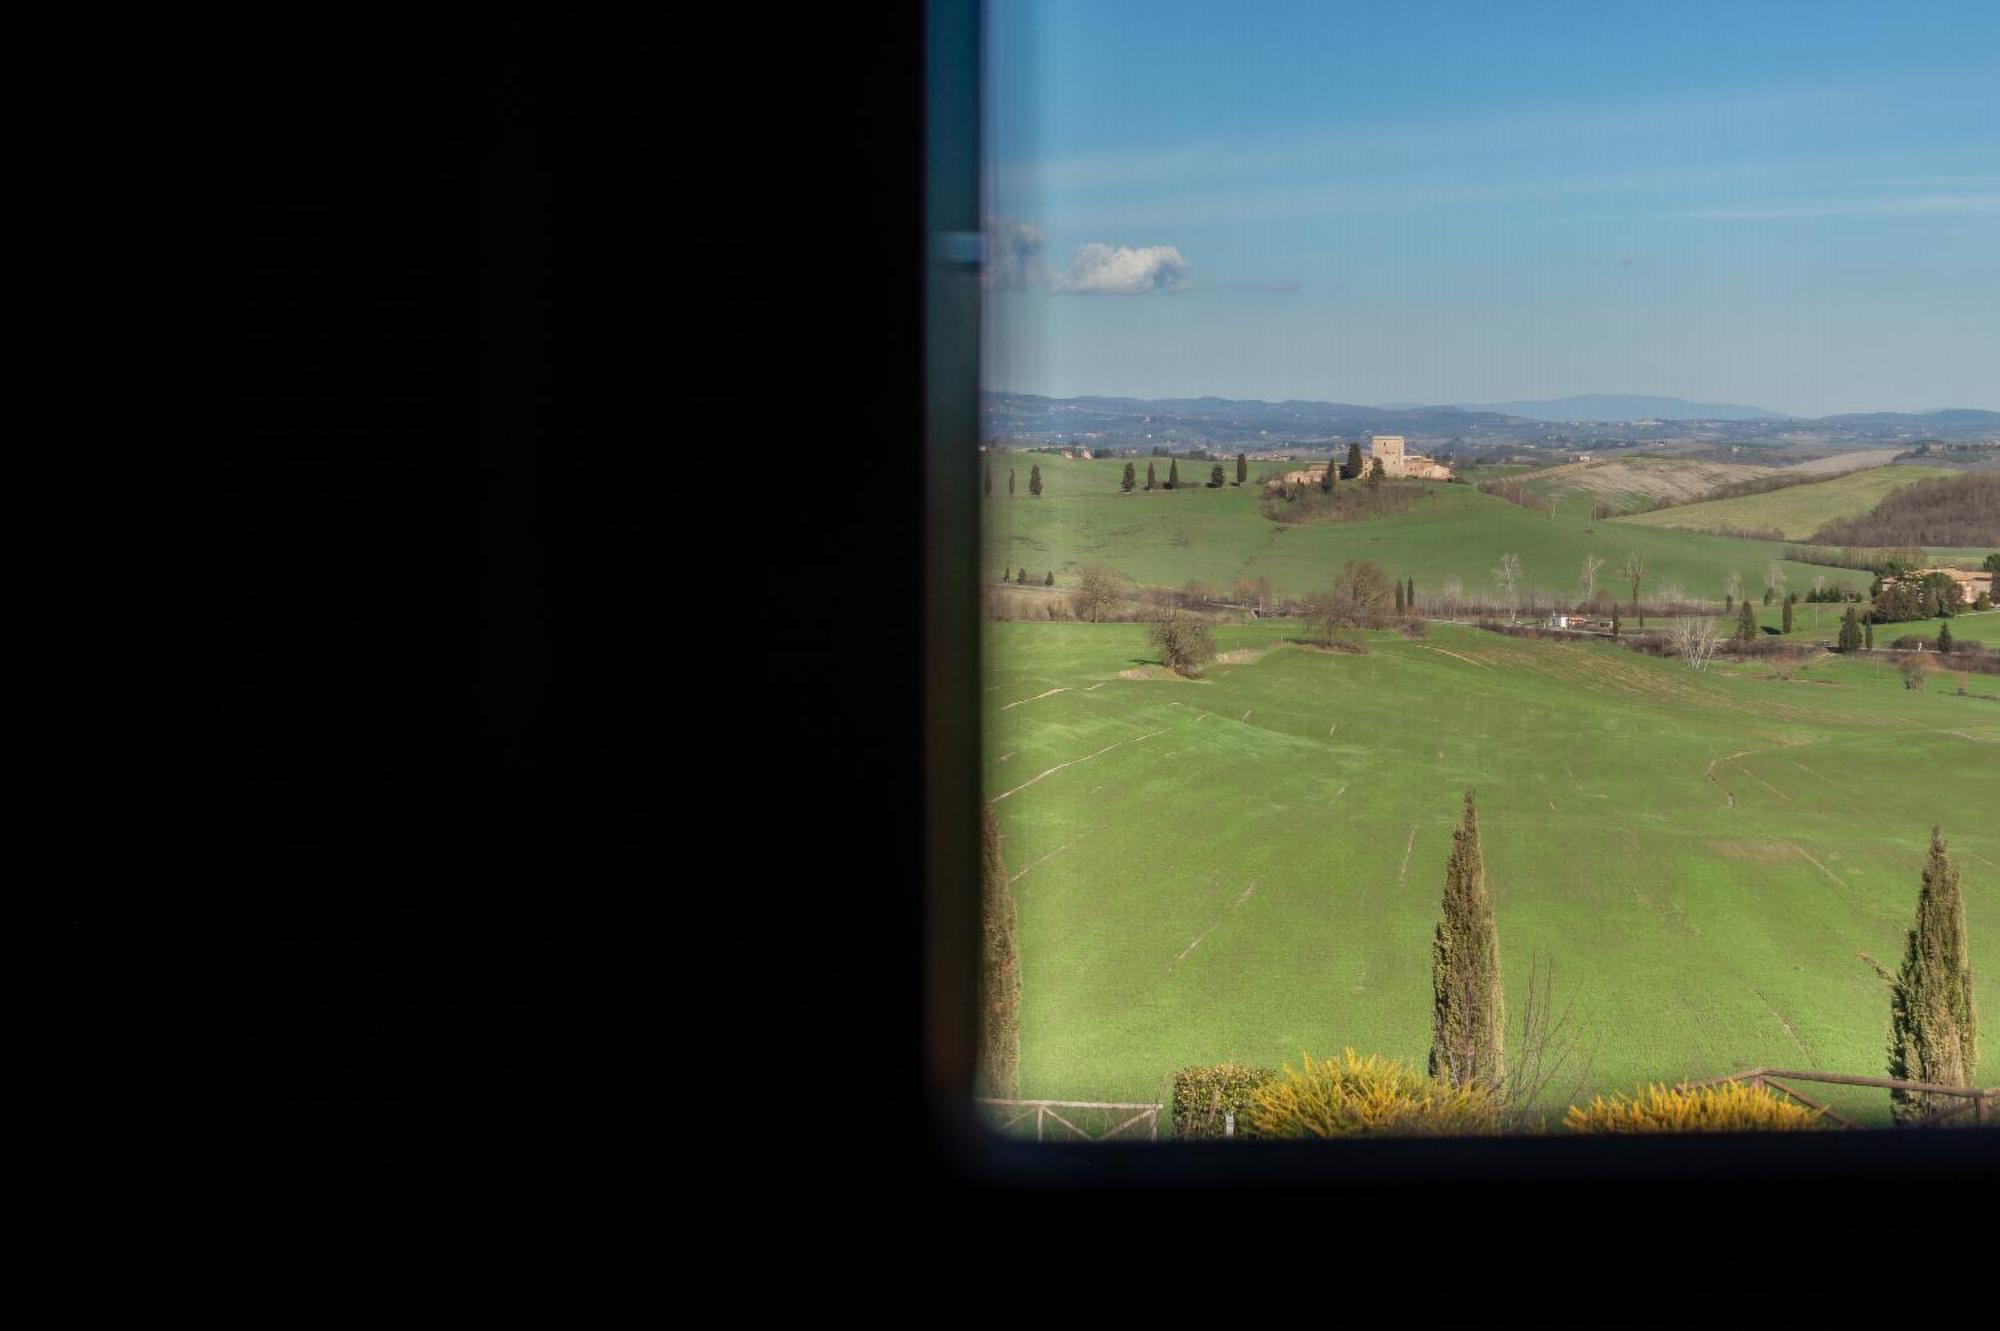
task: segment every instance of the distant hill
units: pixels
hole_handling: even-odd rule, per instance
[[[1055,399],[1031,395],[987,392],[981,396],[985,436],[1006,439],[1098,439],[1123,445],[1216,443],[1255,447],[1258,443],[1349,438],[1373,432],[1486,439],[1513,438],[1535,424],[1488,412],[1470,412],[1452,407],[1383,408],[1352,404],[1291,400],[1275,403],[1210,397],[1152,400],[1104,397]]]
[[[2000,411],[1973,409],[1945,409],[1922,413],[1854,413],[1824,417],[1823,422],[1852,426],[1900,426],[1913,429],[1960,428],[2000,430]]]
[[[1733,404],[1695,402],[1679,398],[1620,394],[1587,394],[1552,400],[1524,401],[1473,405],[1460,404],[1465,410],[1491,412],[1535,420],[1559,422],[1665,420],[1784,420],[1790,417],[1758,407]]]

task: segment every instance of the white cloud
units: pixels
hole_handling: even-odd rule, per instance
[[[1051,276],[1050,284],[1053,291],[1086,294],[1140,294],[1155,291],[1173,291],[1188,285],[1190,267],[1175,246],[1115,247],[1095,242],[1079,247],[1065,269]]]
[[[1011,219],[996,217],[989,219],[985,230],[986,246],[984,277],[988,286],[1009,290],[1021,290],[1046,280],[1039,257],[1045,241],[1042,233],[1032,226]]]

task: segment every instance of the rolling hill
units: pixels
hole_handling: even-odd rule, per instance
[[[1947,469],[1909,465],[1893,465],[1873,468],[1760,494],[1684,505],[1617,519],[1617,525],[1702,532],[1776,530],[1789,540],[1806,540],[1828,521],[1866,513],[1892,490],[1919,480],[1960,474]]]
[[[1022,1095],[1057,1099],[1156,1101],[1175,1067],[1228,1060],[1275,1065],[1353,1048],[1423,1064],[1429,1036],[1431,931],[1460,792],[1476,789],[1510,1010],[1519,1010],[1531,965],[1553,966],[1553,986],[1595,1048],[1585,1093],[1769,1064],[1879,1074],[1889,1000],[1858,952],[1893,961],[1912,918],[1929,827],[1942,823],[1961,871],[1980,1006],[2000,1011],[2000,835],[1987,813],[2000,793],[2000,711],[1981,697],[1905,690],[1890,667],[1829,658],[1778,679],[1767,667],[1689,669],[1601,643],[1530,642],[1441,625],[1424,642],[1373,634],[1365,657],[1285,645],[1296,622],[1219,628],[1224,658],[1199,683],[1160,677],[1142,625],[989,624],[983,785],[1000,823],[1019,921]],[[1880,1123],[1888,1107],[1882,1092],[1834,1088],[1836,1109]],[[2000,1022],[1981,1031],[1986,1066],[2000,1058]]]

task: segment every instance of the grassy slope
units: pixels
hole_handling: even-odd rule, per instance
[[[1443,627],[1424,645],[1378,636],[1367,658],[1281,648],[1253,664],[1217,665],[1203,683],[1118,678],[1149,655],[1139,626],[997,624],[989,639],[986,789],[995,799],[1019,911],[1023,982],[1022,1093],[1062,1098],[1156,1099],[1174,1066],[1230,1058],[1275,1063],[1352,1046],[1421,1062],[1428,1046],[1430,933],[1459,792],[1476,786],[1510,1000],[1517,1003],[1530,956],[1555,962],[1557,983],[1598,1041],[1593,1086],[1716,1073],[1759,1063],[1879,1073],[1887,1011],[1884,989],[1855,953],[1895,963],[1912,913],[1929,825],[1943,822],[1963,872],[1981,1007],[2000,1010],[2000,834],[1987,815],[2000,791],[2000,703],[1904,690],[1888,668],[1831,660],[1784,684],[1764,670],[1695,672],[1604,645],[1524,642]],[[1265,624],[1220,630],[1224,648],[1273,644],[1293,625]],[[1986,1023],[1983,1068],[2000,1069],[2000,1023]],[[1860,1091],[1835,1103],[1879,1114],[1884,1106]]]
[[[1822,482],[1790,487],[1764,494],[1690,504],[1620,519],[1621,525],[1706,531],[1730,527],[1747,530],[1777,529],[1793,540],[1804,541],[1829,520],[1868,512],[1891,490],[1916,481],[1957,474],[1945,468],[1898,465],[1845,474]]]
[[[1757,465],[1641,456],[1559,466],[1517,477],[1527,491],[1556,503],[1579,502],[1587,509],[1599,502],[1610,504],[1618,512],[1630,512],[1660,498],[1692,498],[1722,485],[1775,473],[1779,469]]]
[[[1416,577],[1420,594],[1458,576],[1469,594],[1491,592],[1491,573],[1503,553],[1517,553],[1524,567],[1523,584],[1573,596],[1585,553],[1607,558],[1599,582],[1615,586],[1611,573],[1627,551],[1643,552],[1649,561],[1649,590],[1674,581],[1691,593],[1719,597],[1731,571],[1759,585],[1764,567],[1783,550],[1772,543],[1592,521],[1583,512],[1540,515],[1462,485],[1407,482],[1427,495],[1402,514],[1362,523],[1279,525],[1260,516],[1254,491],[1259,468],[1253,466],[1251,486],[1123,494],[1118,487],[1122,463],[1036,457],[1043,464],[1046,492],[1039,500],[1026,495],[1028,466],[1017,457],[1020,492],[1008,499],[1003,465],[996,480],[996,497],[985,505],[988,573],[1027,566],[1036,582],[1052,568],[1060,585],[1074,585],[1083,563],[1101,561],[1143,584],[1176,586],[1197,578],[1227,589],[1238,577],[1269,577],[1279,594],[1305,594],[1325,584],[1346,559],[1373,559],[1393,577]],[[1787,563],[1790,586],[1807,586],[1817,573],[1865,589],[1869,574]],[[1205,480],[1207,464],[1183,465],[1183,477],[1197,469]],[[1263,472],[1283,471],[1284,464],[1261,464]]]

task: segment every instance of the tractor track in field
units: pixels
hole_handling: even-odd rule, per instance
[[[1792,1026],[1766,995],[1761,990],[1753,990],[1779,1024],[1799,1052],[1806,1057],[1809,1063],[1817,1061],[1817,1056],[1811,1047],[1801,1039]]]
[[[1020,785],[993,797],[990,802],[998,802],[1024,789],[1057,772],[1090,760],[1114,749],[1139,742],[1167,732],[1160,730],[1117,742],[1081,758],[1062,763],[1045,770]]]
[[[1211,935],[1253,894],[1256,883],[1252,880],[1218,920],[1189,943],[1175,959],[1173,964],[1176,966],[1197,948],[1205,939]]]
[[[1735,770],[1755,781],[1789,804],[1793,802],[1790,797],[1773,785],[1746,768],[1739,765]]]
[[[1001,711],[1010,710],[1015,707],[1069,690],[1066,686],[1051,689],[1033,697],[1021,699],[1005,705],[1000,708]]]

